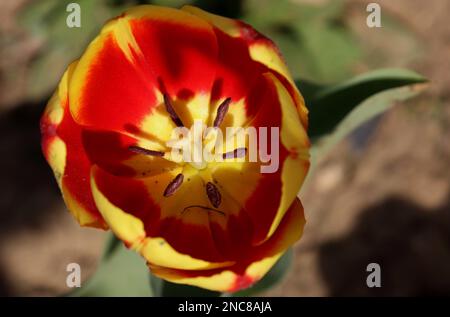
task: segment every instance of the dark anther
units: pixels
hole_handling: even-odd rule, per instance
[[[227,98],[218,106],[216,117],[213,124],[214,127],[219,127],[220,125],[223,121],[228,111],[229,105],[231,101],[231,98]]]
[[[171,101],[169,96],[166,94],[164,94],[164,102],[166,110],[169,114],[172,120],[178,127],[182,127],[184,126],[180,118],[177,114],[174,109]]]
[[[219,207],[219,206],[221,202],[221,195],[218,189],[213,183],[209,182],[206,185],[206,192],[209,199],[211,203],[215,208]]]
[[[245,156],[247,152],[247,149],[245,148],[238,148],[233,151],[227,152],[222,154],[223,159],[229,159],[236,158],[240,158]]]
[[[183,174],[180,173],[169,183],[164,192],[164,197],[168,197],[175,193],[182,184],[183,182],[184,177]]]
[[[162,157],[164,156],[164,152],[158,151],[150,150],[136,146],[129,146],[129,150],[136,153],[141,154],[152,156]]]

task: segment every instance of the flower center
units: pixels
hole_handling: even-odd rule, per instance
[[[179,146],[183,143],[187,143],[192,152],[192,159],[188,162],[192,167],[198,170],[204,170],[208,165],[208,160],[205,159],[203,149],[208,146],[215,145],[218,137],[218,130],[224,119],[228,111],[231,102],[231,98],[226,98],[219,106],[212,126],[205,132],[205,126],[200,122],[195,122],[193,129],[188,138],[184,138],[173,143],[172,146]],[[222,199],[221,193],[215,184],[208,182],[205,185],[205,192],[212,206],[216,208],[220,206]],[[169,160],[174,160],[172,153],[152,150],[133,145],[129,147],[129,150],[136,153],[151,156],[160,157]],[[171,119],[177,127],[183,128],[185,127],[181,119],[176,112],[169,96],[164,93],[164,102],[165,108]],[[172,196],[182,186],[184,179],[184,175],[180,173],[168,184],[163,194],[164,197]],[[221,154],[223,160],[244,157],[246,154],[247,148],[237,148],[232,151]]]

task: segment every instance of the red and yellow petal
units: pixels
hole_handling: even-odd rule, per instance
[[[90,163],[84,150],[81,140],[82,129],[74,122],[70,114],[68,103],[68,83],[70,80],[77,63],[75,62],[69,66],[60,83],[57,91],[50,100],[45,110],[41,120],[42,145],[44,155],[52,168],[63,195],[63,197],[69,210],[79,223],[83,226],[97,227],[106,229],[106,225],[96,207],[92,197],[89,182],[89,175]]]
[[[234,206],[224,206],[229,214],[238,215],[240,225],[245,225],[247,218],[251,224],[251,245],[259,244],[266,240],[273,234],[287,210],[295,199],[300,189],[309,167],[309,142],[305,131],[296,113],[296,109],[293,99],[283,84],[272,73],[266,72],[249,94],[246,101],[249,119],[249,127],[257,129],[262,128],[267,130],[267,153],[272,155],[272,163],[232,162],[218,162],[211,164],[212,176],[221,192],[225,202],[229,200],[235,202]],[[216,226],[211,227],[217,235],[223,236],[226,232],[230,232],[232,228],[224,229],[227,224],[222,224],[222,231]],[[279,143],[279,152],[272,150],[270,145],[272,137]],[[261,167],[273,164],[272,173],[261,173]],[[279,128],[279,135],[274,135],[275,131],[271,131],[272,127]],[[246,242],[245,238],[241,233],[239,237]],[[214,224],[218,224],[216,219],[212,219]],[[258,142],[258,150],[262,150]],[[253,151],[249,146],[248,151]],[[259,133],[259,138],[263,137]]]
[[[136,178],[116,176],[96,166],[91,173],[98,192],[119,209],[143,223],[144,237],[164,239],[178,252],[203,261],[220,263],[229,261],[217,248],[209,226],[210,216],[204,208],[199,206],[209,206],[202,178],[194,173],[191,175],[181,167],[148,177]],[[164,197],[164,191],[168,184],[182,171],[185,176],[184,182],[174,195],[168,197]],[[119,221],[117,229],[113,228],[112,220],[108,215],[108,210],[100,206],[96,200],[97,205],[104,217],[106,222],[110,225],[113,231],[119,232],[123,222]],[[117,234],[128,245],[135,245],[137,241],[122,234]]]
[[[310,143],[305,128],[301,123],[299,118],[296,114],[296,110],[295,103],[285,86],[274,75],[270,73],[266,75],[273,83],[277,92],[278,98],[281,108],[281,123],[280,140],[282,145],[288,152],[287,156],[283,164],[281,173],[282,189],[281,187],[282,194],[279,206],[275,217],[268,234],[268,238],[273,234],[288,208],[296,197],[305,179],[310,166],[309,159],[309,151]]]
[[[142,179],[121,178],[111,175],[97,167],[92,167],[91,184],[95,201],[101,213],[113,232],[130,248],[137,250],[150,263],[171,268],[190,270],[202,270],[233,265],[234,263],[229,261],[221,262],[212,262],[199,259],[175,249],[165,238],[157,236],[148,236],[152,225],[158,226],[158,220],[154,217],[159,217],[159,206],[155,205],[148,193],[144,192],[146,187]],[[185,232],[185,230],[178,230],[177,234],[183,239],[190,241],[196,231]],[[205,245],[200,245],[198,240],[192,247],[204,249]],[[207,243],[203,238],[202,243]]]
[[[140,251],[142,255],[147,261],[153,265],[162,266],[169,268],[191,270],[199,270],[216,269],[216,268],[232,266],[234,263],[233,261],[217,262],[209,262],[204,260],[193,258],[192,256],[178,252],[163,238],[146,238]]]
[[[115,35],[126,32],[112,31],[124,24],[113,21],[106,25],[99,36],[90,44],[82,57],[74,73],[69,92],[70,104],[70,110],[76,122],[81,125],[103,130],[110,130],[120,132],[131,132],[142,119],[156,104],[154,82],[150,75],[142,71],[139,67],[134,65],[134,59],[122,49],[123,35]],[[119,24],[115,29],[113,23]],[[134,47],[129,43],[130,50]]]
[[[238,102],[244,99],[262,74],[267,71],[267,66],[252,59],[246,41],[241,38],[230,37],[229,35],[214,27],[215,35],[217,41],[218,49],[217,64],[211,96],[212,101],[218,100],[222,98],[231,98],[233,102]]]
[[[272,70],[277,77],[284,85],[293,99],[302,123],[305,129],[308,127],[308,110],[305,105],[304,99],[294,82],[280,51],[272,41],[258,33],[257,36],[252,35],[256,31],[248,25],[242,22],[242,36],[247,39],[250,55],[252,59],[266,65],[271,70]]]
[[[176,168],[178,164],[160,157],[136,153],[130,150],[130,146],[140,146],[144,148],[149,148],[155,150],[160,150],[160,148],[153,145],[147,145],[148,143],[128,135],[112,131],[100,131],[84,129],[82,133],[82,142],[86,153],[92,165],[96,165],[114,175],[126,177],[145,177],[162,173],[167,170],[171,170]]]
[[[239,25],[239,21],[207,12],[199,8],[190,5],[186,5],[181,8],[181,10],[188,12],[201,18],[213,25],[220,30],[226,34],[231,37],[237,38],[241,36],[241,31]]]
[[[172,282],[197,286],[221,292],[234,292],[252,285],[263,277],[290,246],[301,237],[305,222],[303,208],[299,200],[297,198],[290,207],[273,236],[263,244],[247,251],[248,258],[241,262],[229,267],[199,271],[194,271],[175,269],[149,264],[152,273],[162,278]]]
[[[160,85],[159,89],[173,96],[183,98],[198,93],[209,94],[213,80],[216,66],[217,44],[212,27],[200,18],[176,9],[153,6],[138,6],[125,13],[125,18],[128,18],[131,32],[146,62]]]
[[[145,238],[145,234],[144,225],[142,221],[134,215],[124,211],[119,207],[113,203],[102,193],[102,189],[107,186],[101,176],[104,172],[96,166],[93,166],[91,170],[90,181],[93,196],[96,204],[105,221],[116,236],[126,244],[130,249],[138,249]],[[138,204],[142,202],[142,198],[137,201],[130,201],[129,204]],[[136,184],[128,184],[132,190],[136,188]],[[116,185],[114,184],[110,184],[109,189]],[[128,180],[130,178],[124,178],[124,181]],[[137,194],[142,194],[142,192],[137,192]],[[123,204],[127,202],[120,202]]]
[[[216,63],[217,45],[214,33],[208,23],[192,15],[179,10],[146,5],[133,8],[117,18],[110,21],[102,30],[99,36],[91,43],[79,62],[70,89],[70,107],[75,120],[82,125],[134,134],[139,134],[143,128],[152,126],[145,123],[146,117],[157,111],[157,107],[162,105],[162,94],[167,93],[175,101],[180,100],[184,101],[189,100],[196,94],[205,95],[207,101],[212,86]],[[154,138],[158,138],[158,131],[151,131]]]
[[[253,127],[279,127],[279,168],[275,173],[262,175],[262,180],[266,179],[271,181],[261,182],[260,185],[245,205],[246,209],[250,211],[254,210],[255,221],[259,219],[258,225],[261,229],[255,232],[254,242],[263,241],[271,236],[276,229],[288,208],[296,198],[309,168],[309,142],[306,132],[297,115],[295,103],[285,86],[271,72],[263,74],[267,84],[265,96],[258,91],[250,96],[249,103],[260,105],[259,111],[251,122]],[[273,152],[268,146],[268,150],[273,156]],[[266,209],[265,213],[257,212]],[[270,221],[269,229],[266,225]],[[267,139],[270,140],[270,134]]]
[[[146,228],[144,226],[148,227],[156,222],[160,216],[160,208],[152,199],[145,184],[143,179],[139,178],[125,177],[114,175],[96,165],[91,167],[90,176],[90,181],[95,202],[100,212],[105,220],[109,225],[114,233],[129,246],[137,245],[146,237],[145,232]],[[115,209],[119,210],[123,214],[134,222],[139,223],[140,231],[134,230],[139,226],[136,224],[131,225],[126,221],[121,219],[121,217],[116,217]],[[133,234],[128,235],[129,228],[133,228]],[[110,210],[104,206],[115,206]],[[110,202],[110,205],[106,205],[104,201]],[[103,199],[99,201],[99,197]],[[120,232],[124,229],[124,233]]]
[[[252,61],[259,63],[275,73],[287,88],[294,100],[303,125],[306,129],[308,125],[308,111],[305,105],[304,100],[297,88],[288,69],[285,61],[281,53],[275,44],[269,39],[255,30],[249,25],[240,21],[231,19],[206,12],[196,7],[186,5],[181,9],[204,19],[220,31],[218,34],[219,47],[226,46],[228,42],[234,43],[235,48],[239,47],[238,43],[244,43],[247,49],[248,53],[240,52],[242,60],[248,55]],[[233,52],[227,49],[225,54],[233,56]],[[248,76],[250,73],[247,69],[244,73]],[[231,57],[227,56],[228,60]]]

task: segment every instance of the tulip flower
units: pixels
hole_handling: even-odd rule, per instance
[[[307,134],[307,110],[278,49],[273,42],[242,22],[211,14],[191,6],[175,9],[146,5],[132,8],[108,22],[79,59],[69,66],[41,119],[42,145],[45,156],[53,170],[67,207],[81,225],[111,230],[129,248],[139,253],[145,258],[152,273],[168,281],[197,286],[216,291],[231,292],[246,288],[262,278],[288,248],[300,238],[305,222],[303,208],[297,196],[309,167],[309,142]],[[167,145],[173,130],[178,127],[190,127],[199,119],[205,126],[223,131],[228,127],[279,127],[279,167],[274,173],[260,173],[261,161],[249,162],[246,145],[221,153],[223,160],[196,164],[174,160]]]

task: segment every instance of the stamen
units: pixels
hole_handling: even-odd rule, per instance
[[[164,152],[158,151],[150,150],[136,146],[129,146],[128,149],[133,152],[140,154],[142,154],[152,156],[162,157],[164,156]]]
[[[183,174],[180,173],[169,183],[164,192],[164,197],[168,197],[174,194],[179,188],[182,185],[184,177]]]
[[[177,114],[174,109],[171,101],[169,96],[166,94],[164,94],[164,102],[166,110],[169,114],[172,120],[178,127],[182,127],[184,126],[180,118]]]
[[[231,97],[227,98],[218,106],[216,117],[213,124],[214,127],[218,128],[223,121],[228,111],[230,102],[231,102]]]
[[[206,185],[206,192],[209,199],[212,205],[216,208],[221,204],[221,195],[218,189],[213,183],[209,182]]]
[[[247,152],[247,148],[238,148],[233,151],[227,152],[222,154],[223,159],[241,158],[245,156]]]

